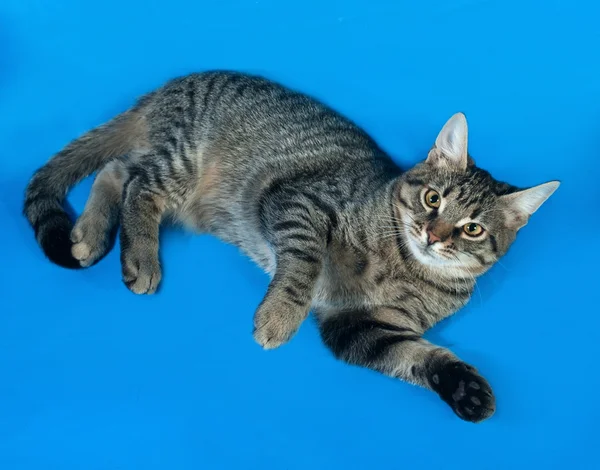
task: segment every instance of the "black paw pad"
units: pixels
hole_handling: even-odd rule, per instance
[[[461,419],[472,422],[480,422],[492,416],[495,410],[495,400],[490,386],[486,380],[478,374],[474,368],[463,362],[445,362],[432,367],[428,377],[432,389],[439,394],[442,399],[451,406],[454,411]]]

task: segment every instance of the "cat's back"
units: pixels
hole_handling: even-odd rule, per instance
[[[211,148],[219,152],[219,157],[243,166],[245,158],[250,158],[255,166],[259,157],[267,160],[275,158],[279,161],[290,158],[297,162],[311,158],[313,166],[319,160],[326,160],[330,165],[337,156],[346,161],[351,160],[369,158],[380,152],[374,140],[362,129],[349,119],[314,97],[261,76],[232,71],[207,71],[176,78],[142,100],[148,104],[151,125],[159,129],[169,125],[187,132],[190,146],[197,146],[204,150]]]
[[[210,189],[210,195],[237,194],[262,188],[274,179],[287,178],[329,187],[352,184],[384,179],[398,169],[366,132],[349,119],[322,102],[306,94],[260,76],[230,71],[207,71],[175,78],[140,102],[147,110],[150,134],[159,146],[165,140],[178,140],[175,144],[182,151],[184,160],[192,160],[197,166],[201,187]]]

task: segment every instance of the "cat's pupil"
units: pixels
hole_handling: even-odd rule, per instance
[[[473,232],[477,230],[477,225],[475,223],[471,223],[470,225],[469,223],[468,230],[471,232]]]
[[[439,199],[439,196],[436,194],[430,196],[430,202],[433,204],[437,203]]]

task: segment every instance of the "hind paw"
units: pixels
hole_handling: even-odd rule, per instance
[[[71,252],[74,258],[77,259],[82,267],[88,267],[103,257],[109,251],[111,240],[111,227],[109,221],[102,217],[86,217],[85,213],[76,223],[71,233],[71,240],[73,244],[71,248]]]

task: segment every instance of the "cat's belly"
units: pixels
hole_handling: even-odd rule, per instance
[[[247,175],[239,174],[239,167],[224,164],[218,151],[207,149],[197,156],[200,168],[200,175],[194,189],[188,193],[186,200],[171,213],[172,217],[192,232],[211,234],[226,243],[236,246],[272,277],[275,271],[276,263],[274,252],[262,235],[256,209],[256,194],[260,191],[264,175],[257,175],[244,184]]]
[[[353,256],[340,256],[333,250],[328,253],[315,288],[312,306],[315,311],[323,312],[340,310],[341,309],[362,308],[373,304],[373,293],[370,288],[370,279],[372,275],[368,266],[356,261]]]
[[[262,269],[272,277],[276,267],[276,259],[274,251],[262,235],[258,227],[254,227],[254,221],[242,216],[240,211],[232,207],[226,208],[208,201],[197,202],[174,214],[175,219],[181,223],[189,230],[196,233],[204,233],[212,235],[224,242],[238,247],[243,253],[249,257]]]

